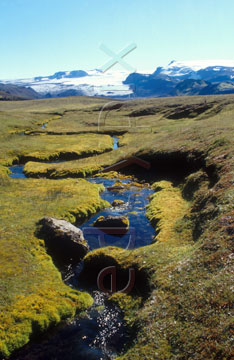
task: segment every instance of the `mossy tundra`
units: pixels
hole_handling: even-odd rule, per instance
[[[109,205],[100,198],[101,187],[80,178],[96,174],[107,166],[134,155],[151,162],[150,171],[134,167],[125,170],[151,183],[155,191],[147,208],[147,215],[155,228],[156,236],[153,244],[130,251],[113,247],[98,249],[86,255],[84,262],[87,282],[94,282],[96,273],[106,265],[116,265],[125,283],[130,266],[136,269],[136,284],[131,294],[115,294],[108,300],[118,303],[124,314],[125,321],[131,330],[132,338],[118,358],[122,360],[188,360],[230,360],[234,357],[232,340],[234,332],[233,296],[233,135],[234,95],[124,101],[99,115],[106,100],[95,98],[73,98],[10,102],[1,102],[0,123],[0,197],[1,201],[0,274],[0,355],[5,357],[51,327],[89,307],[93,303],[90,295],[73,290],[63,283],[60,273],[47,253],[43,241],[36,237],[35,233],[37,221],[44,216],[52,216],[82,223],[91,215]],[[26,162],[25,171],[27,179],[10,179],[8,165],[21,161]],[[186,112],[178,111],[188,105],[190,110],[205,103],[210,105],[201,113],[186,117]],[[120,148],[110,151],[113,143],[110,134],[118,134]],[[69,160],[62,163],[47,164],[45,160]],[[77,157],[67,156],[75,151]],[[45,128],[40,128],[43,123],[49,123]]]
[[[46,253],[44,242],[35,237],[36,224],[40,218],[47,215],[65,219],[72,222],[82,221],[108,204],[100,199],[99,194],[102,188],[92,184],[82,179],[57,181],[28,179],[5,179],[4,179],[0,188],[1,206],[1,231],[0,250],[1,258],[0,287],[1,291],[0,304],[1,313],[0,318],[0,349],[2,355],[7,356],[14,350],[26,344],[31,337],[46,330],[51,326],[57,324],[62,320],[73,316],[77,313],[89,307],[92,303],[92,299],[89,294],[80,293],[65,286],[61,279],[61,275],[56,269],[51,259]]]

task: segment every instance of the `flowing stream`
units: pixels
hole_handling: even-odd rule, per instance
[[[119,149],[118,148],[118,144],[119,138],[117,137],[113,137],[115,136],[112,137],[114,141],[113,150]]]
[[[105,294],[101,293],[98,289],[82,288],[79,283],[79,274],[82,267],[82,262],[76,266],[68,266],[62,274],[64,280],[70,287],[89,292],[94,297],[94,305],[80,318],[76,318],[70,323],[58,328],[47,334],[36,342],[31,342],[11,357],[11,359],[18,360],[104,360],[114,359],[128,341],[129,337],[127,329],[125,327],[120,309],[116,306],[107,303]],[[107,208],[92,217],[87,221],[79,226],[83,231],[91,250],[97,248],[111,245],[128,249],[132,249],[151,244],[156,233],[145,215],[145,210],[149,197],[153,191],[147,184],[139,187],[130,184],[132,180],[107,179],[99,177],[86,179],[91,182],[98,184],[104,184],[105,190],[100,196],[111,204],[115,200],[122,200],[123,204],[119,206]],[[100,216],[109,216],[107,215],[122,216],[128,216],[130,223],[129,231],[125,235],[119,236],[104,233],[100,234],[101,231],[91,225]],[[14,178],[26,178],[23,173],[24,165],[17,165],[9,168],[13,173],[9,175]],[[116,192],[114,185],[116,181],[120,181],[128,186],[123,190]],[[113,149],[118,148],[118,138],[114,138],[114,144]]]
[[[43,123],[41,127],[43,129],[45,129],[48,124],[47,122],[45,123]]]
[[[127,332],[124,326],[121,313],[118,307],[105,304],[105,295],[98,291],[93,292],[94,303],[88,313],[81,318],[75,319],[69,324],[59,328],[54,329],[54,331],[35,342],[31,342],[11,357],[11,359],[18,360],[107,360],[114,359],[122,348],[127,340]]]
[[[25,174],[23,173],[24,167],[24,165],[16,165],[9,167],[9,170],[12,172],[8,175],[12,178],[16,178],[19,179],[19,178],[23,179],[21,178],[26,178]]]
[[[117,246],[122,248],[131,249],[151,244],[155,234],[154,229],[145,215],[145,210],[149,196],[154,192],[151,188],[147,186],[140,188],[133,185],[122,191],[118,192],[112,189],[117,179],[89,178],[88,180],[93,183],[105,185],[105,190],[100,196],[111,204],[115,200],[121,200],[125,203],[119,206],[107,208],[92,217],[86,222],[79,227],[82,229],[91,249],[107,246]],[[107,215],[116,216],[126,216],[129,218],[130,226],[128,233],[120,237],[118,236],[103,233],[92,226],[93,222],[100,216],[109,216]],[[122,183],[131,185],[131,180],[122,180]],[[90,229],[94,229],[91,232]]]

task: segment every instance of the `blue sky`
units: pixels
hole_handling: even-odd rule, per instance
[[[139,71],[145,69],[154,70],[157,66],[166,65],[172,60],[221,59],[234,59],[233,37],[234,33],[234,0],[112,0],[0,0],[0,79],[10,79],[52,74],[57,71],[62,70],[90,69],[99,68],[110,59],[99,47],[102,42],[113,51],[117,53],[133,42],[137,44],[136,50],[126,56],[125,60]]]

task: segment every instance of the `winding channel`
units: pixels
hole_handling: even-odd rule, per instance
[[[62,274],[64,282],[71,287],[80,290],[87,291],[94,297],[94,303],[83,318],[76,318],[70,323],[46,335],[39,342],[31,342],[11,357],[12,360],[49,360],[53,359],[60,360],[105,360],[114,359],[128,341],[129,337],[128,331],[125,327],[120,309],[114,305],[110,305],[106,300],[106,295],[95,289],[81,287],[79,283],[79,274],[82,267],[82,263],[75,266],[68,266]],[[130,186],[120,192],[115,192],[112,187],[116,181],[120,181],[124,184],[129,184],[132,180],[107,179],[99,177],[86,179],[92,183],[104,184],[105,189],[100,196],[111,204],[115,199],[123,200],[124,204],[118,207],[110,207],[105,209],[92,217],[86,222],[79,226],[82,230],[91,250],[102,247],[111,245],[128,249],[132,249],[151,244],[155,234],[154,229],[145,215],[145,211],[148,200],[153,191],[148,185],[142,187]],[[109,216],[107,215],[122,216],[128,216],[130,223],[130,227],[128,233],[122,236],[116,236],[109,234],[104,234],[100,237],[98,231],[92,231],[93,228],[92,223],[100,216]],[[26,178],[23,172],[25,165],[17,165],[10,167],[11,172],[10,177],[19,179]],[[114,138],[113,150],[118,148],[118,138]]]

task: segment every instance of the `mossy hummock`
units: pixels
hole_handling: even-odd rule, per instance
[[[54,181],[50,180],[22,179],[9,179],[0,187],[1,207],[1,220],[4,225],[1,229],[0,248],[1,257],[0,286],[0,356],[7,357],[15,350],[23,346],[32,338],[54,326],[64,319],[70,318],[92,305],[91,295],[73,290],[64,284],[60,274],[47,253],[44,242],[35,237],[36,225],[44,215],[65,219],[73,223],[77,221],[83,221],[109,204],[101,199],[99,194],[104,188],[100,185],[92,184],[83,179]]]

